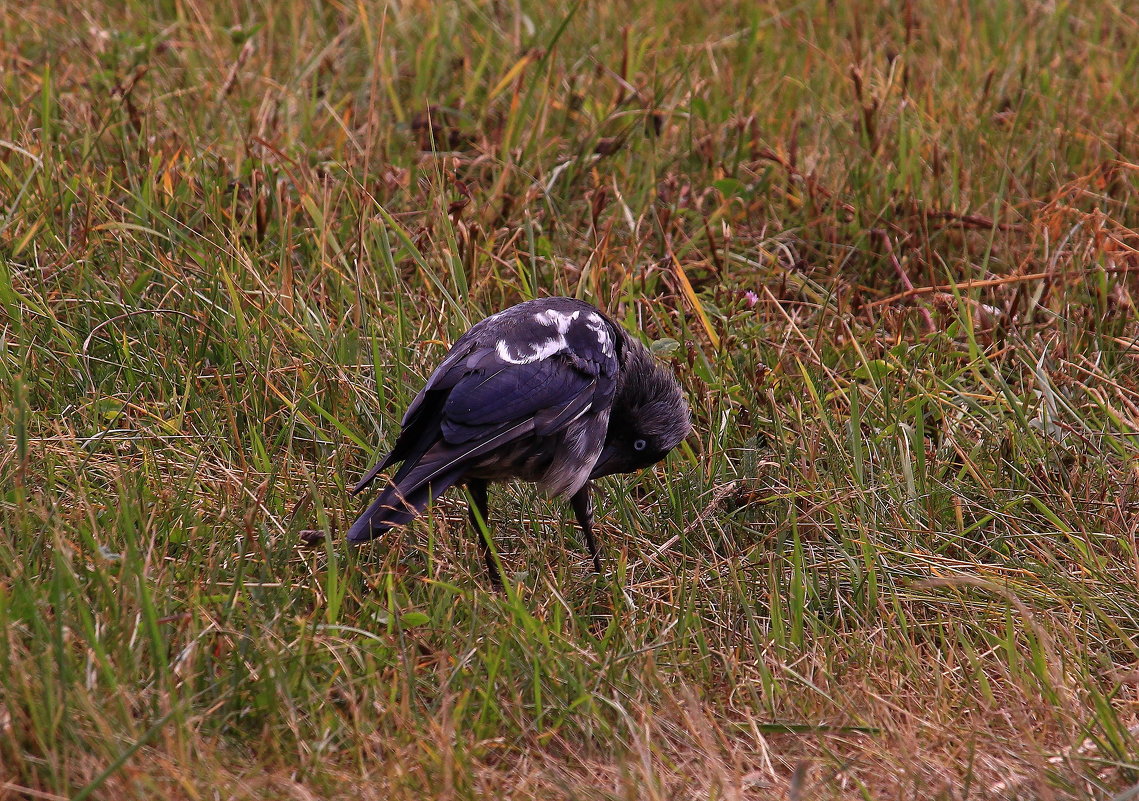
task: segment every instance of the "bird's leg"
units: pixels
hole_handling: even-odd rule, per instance
[[[467,486],[472,501],[469,510],[469,515],[471,524],[479,538],[481,552],[492,582],[497,587],[502,588],[502,580],[490,544],[490,535],[488,517],[488,485],[486,480],[480,479],[468,479]]]
[[[593,522],[593,505],[591,495],[591,483],[587,481],[571,498],[571,505],[583,534],[586,545],[592,558],[596,573],[602,573],[601,561],[597,545],[593,536],[592,528]]]

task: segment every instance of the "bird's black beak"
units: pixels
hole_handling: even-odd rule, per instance
[[[590,475],[591,480],[621,472],[621,460],[618,454],[618,450],[614,445],[610,444],[605,446],[594,465]]]

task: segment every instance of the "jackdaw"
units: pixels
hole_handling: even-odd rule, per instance
[[[402,461],[391,482],[349,529],[348,538],[353,543],[368,541],[413,518],[451,485],[466,484],[473,501],[469,514],[476,531],[487,531],[487,482],[517,479],[535,482],[549,495],[568,496],[597,572],[602,568],[592,529],[591,481],[602,476],[639,470],[658,462],[687,436],[691,428],[689,407],[676,379],[654,359],[648,350],[621,327],[590,304],[572,298],[554,297],[520,303],[482,320],[459,338],[408,408],[393,450],[358,482],[351,494],[364,490],[386,467]],[[486,535],[479,538],[492,582],[502,584]]]

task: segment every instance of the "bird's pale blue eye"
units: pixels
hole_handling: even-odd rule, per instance
[[[633,444],[634,450],[639,451],[643,451],[647,446],[647,442],[643,439],[637,439]]]

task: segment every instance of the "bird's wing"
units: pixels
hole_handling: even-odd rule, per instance
[[[599,374],[582,371],[560,356],[553,355],[529,364],[494,364],[466,376],[451,390],[442,408],[441,425],[444,441],[456,445],[496,436],[499,431],[518,422],[532,420],[535,433],[546,434],[553,432],[568,410],[572,413],[584,412],[593,402],[598,386]]]
[[[510,325],[490,326],[475,339],[472,351],[434,384],[451,387],[442,409],[442,431],[446,442],[457,444],[495,435],[499,429],[526,419],[533,419],[536,434],[548,434],[593,405],[610,402],[616,387],[617,361],[614,332],[600,314],[577,311],[528,315],[508,321]]]
[[[349,492],[356,495],[374,481],[377,476],[391,464],[407,460],[413,461],[428,450],[438,438],[437,416],[445,399],[445,395],[435,391],[426,404],[424,397],[416,397],[415,414],[410,420],[406,414],[403,427],[392,450],[380,461],[371,467]]]
[[[374,481],[381,472],[392,464],[407,460],[414,461],[425,452],[437,439],[437,419],[442,404],[446,399],[446,392],[471,371],[466,365],[472,356],[477,358],[481,350],[477,342],[478,329],[477,325],[456,341],[444,359],[433,372],[407,409],[401,423],[401,431],[392,449],[382,460],[371,467],[349,492],[356,495]]]
[[[405,460],[394,481],[402,486],[425,483],[456,465],[527,434],[548,435],[595,406],[608,405],[615,393],[617,369],[615,334],[601,316],[586,312],[545,318],[534,315],[506,320],[489,317],[458,340],[404,415],[403,428],[392,452],[365,475],[352,492],[358,492],[391,463]]]

